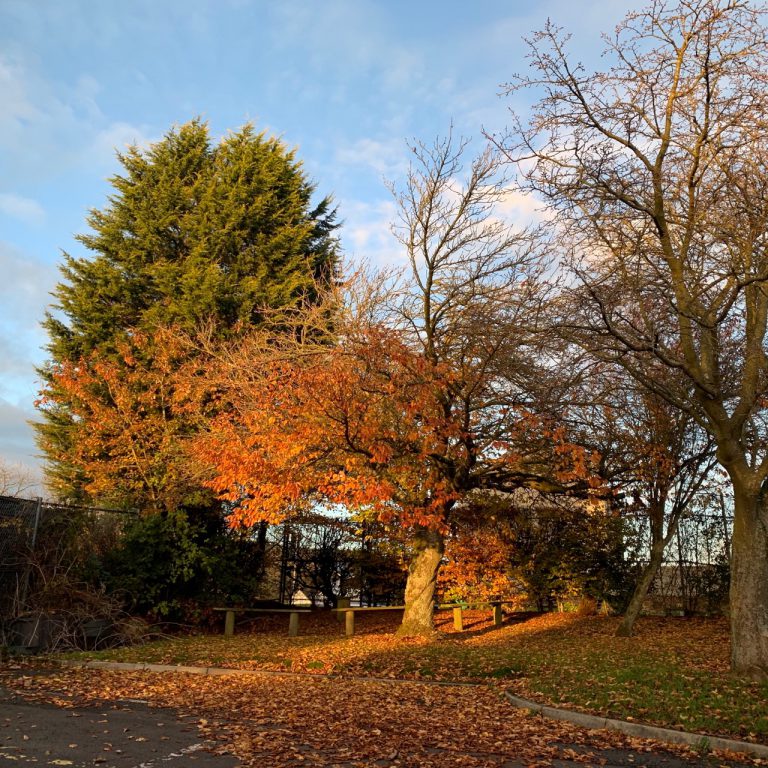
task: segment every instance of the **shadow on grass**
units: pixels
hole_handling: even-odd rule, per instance
[[[523,696],[559,706],[571,707],[622,719],[631,718],[677,728],[768,741],[768,687],[737,680],[728,673],[728,623],[717,619],[641,619],[635,638],[615,638],[617,619],[553,613],[505,623],[496,629],[487,612],[465,612],[465,632],[454,632],[450,611],[438,615],[436,624],[442,634],[436,639],[399,639],[394,634],[399,618],[391,612],[360,613],[356,618],[356,635],[347,639],[343,625],[327,612],[301,616],[300,637],[288,638],[285,617],[260,620],[253,631],[227,638],[217,634],[178,638],[146,646],[94,655],[104,659],[171,663],[431,681],[499,682]]]

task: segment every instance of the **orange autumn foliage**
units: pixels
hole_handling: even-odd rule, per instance
[[[169,511],[185,503],[194,503],[209,495],[200,484],[198,475],[184,452],[183,439],[192,426],[176,407],[178,400],[179,375],[186,353],[177,334],[162,328],[153,335],[135,332],[119,343],[114,353],[97,352],[76,361],[65,360],[58,364],[38,403],[38,407],[55,409],[60,391],[66,393],[72,417],[66,454],[56,458],[77,468],[85,491],[91,499],[120,507],[139,507],[143,512]]]
[[[444,385],[442,373],[431,368],[399,341],[396,334],[370,328],[364,335],[334,347],[319,347],[290,356],[284,348],[271,348],[254,338],[239,341],[225,364],[211,369],[208,381],[217,387],[221,399],[229,404],[209,420],[205,432],[191,442],[191,451],[197,460],[210,465],[214,471],[207,484],[236,507],[239,520],[247,525],[260,520],[275,522],[307,505],[318,502],[374,511],[386,523],[396,517],[406,525],[432,525],[439,509],[456,498],[456,489],[443,474],[440,462],[460,436],[454,419],[445,414],[437,396]]]
[[[335,345],[297,343],[290,338],[276,339],[257,332],[213,353],[197,398],[210,403],[214,390],[218,411],[204,421],[204,429],[190,440],[189,449],[194,460],[211,468],[206,484],[234,507],[232,519],[247,526],[261,520],[275,522],[315,504],[340,505],[407,528],[432,528],[445,533],[451,507],[469,493],[498,492],[526,486],[561,492],[594,485],[592,455],[568,441],[565,431],[526,409],[491,406],[474,409],[469,420],[459,390],[467,387],[467,373],[452,365],[431,363],[413,349],[399,331],[369,322],[345,325]],[[483,381],[472,382],[478,391]]]
[[[469,600],[519,599],[520,607],[524,606],[527,595],[524,582],[513,572],[510,540],[492,526],[482,526],[462,531],[460,535],[449,537],[446,547],[446,561],[439,574],[439,582],[445,601]]]
[[[469,493],[510,490],[522,485],[560,491],[594,485],[594,456],[569,441],[564,430],[527,410],[510,407],[477,409],[469,422],[455,388],[467,385],[467,373],[444,364],[433,364],[412,349],[399,332],[373,324],[348,324],[336,344],[297,342],[290,334],[282,338],[256,331],[224,344],[210,345],[204,337],[190,338],[165,328],[151,336],[137,333],[118,347],[117,356],[97,355],[60,365],[53,380],[71,397],[75,419],[70,461],[84,474],[86,491],[94,497],[127,505],[147,497],[154,509],[172,509],[205,486],[232,506],[231,524],[250,525],[259,521],[275,522],[315,504],[340,505],[406,528],[429,527],[446,532],[450,508]]]

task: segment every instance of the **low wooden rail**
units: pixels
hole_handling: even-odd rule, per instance
[[[231,607],[215,607],[214,611],[225,613],[225,623],[224,632],[225,636],[233,636],[235,628],[235,619],[237,613],[289,613],[289,624],[288,633],[290,637],[294,637],[298,635],[299,621],[299,613],[310,613],[310,609],[282,608],[253,608]]]
[[[361,607],[352,608],[350,607],[345,607],[333,609],[338,614],[344,616],[345,622],[345,633],[348,637],[354,635],[355,624],[355,620],[354,616],[356,612],[373,611],[404,610],[405,606],[402,605],[398,606],[383,606]]]
[[[464,627],[463,618],[463,611],[472,608],[490,607],[493,611],[493,620],[495,628],[501,626],[503,618],[502,605],[513,605],[515,601],[502,601],[452,603],[436,605],[434,610],[452,610],[454,627],[455,631],[463,631]],[[355,627],[355,620],[354,616],[355,612],[390,610],[405,610],[405,605],[393,606],[355,607],[344,607],[333,609],[339,616],[344,616],[345,624],[345,635],[350,636],[354,635]]]
[[[453,613],[454,630],[463,631],[464,627],[463,620],[463,611],[472,608],[482,608],[487,607],[492,608],[493,614],[493,622],[495,627],[500,627],[503,619],[502,606],[507,605],[514,604],[514,601],[502,601],[474,602],[466,602],[450,604],[442,604],[435,607],[439,610],[446,610],[451,609]]]

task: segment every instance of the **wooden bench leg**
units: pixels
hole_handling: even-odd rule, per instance
[[[225,618],[225,625],[224,632],[225,636],[233,636],[235,628],[235,611],[226,611]]]
[[[453,608],[453,619],[454,629],[458,631],[463,631],[463,612],[461,607]]]
[[[296,612],[291,612],[289,616],[289,631],[288,633],[290,637],[295,637],[298,635],[299,621],[299,614]]]
[[[354,611],[349,610],[345,612],[345,630],[346,636],[354,636]]]
[[[494,626],[499,628],[502,624],[502,605],[494,605],[493,610],[493,614]]]

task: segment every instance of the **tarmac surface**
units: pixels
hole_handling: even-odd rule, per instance
[[[138,701],[113,701],[98,707],[78,708],[64,708],[49,704],[24,701],[6,688],[0,687],[0,765],[69,766],[73,768],[193,768],[235,768],[241,764],[231,756],[213,754],[206,749],[211,746],[199,737],[194,723],[171,710],[154,708]]]

